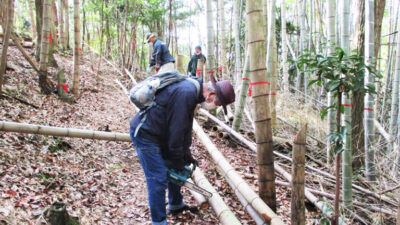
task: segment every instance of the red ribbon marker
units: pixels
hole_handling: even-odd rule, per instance
[[[250,83],[249,91],[249,95],[251,98],[252,94],[252,86],[257,85],[263,84],[267,84],[270,85],[270,83],[266,81],[260,81],[262,82],[258,82]]]
[[[245,80],[250,81],[250,79],[248,78],[242,78],[242,80]]]
[[[64,83],[62,84],[58,84],[55,86],[59,87],[58,86],[64,87],[63,88],[66,93],[68,93],[68,89],[66,84]]]
[[[82,48],[77,48],[75,49],[79,52],[82,52]]]
[[[196,74],[199,74],[200,73],[200,69],[196,69]]]
[[[213,74],[216,72],[214,71],[209,71],[206,73]]]
[[[369,108],[364,108],[364,110],[371,111],[375,111],[373,109]]]
[[[52,36],[50,33],[49,36],[42,36],[47,39],[48,39],[51,44],[53,42],[52,38]]]
[[[272,93],[269,94],[271,95],[276,95],[276,93],[274,92]]]
[[[351,107],[353,105],[347,104],[343,104],[343,106],[347,107]]]
[[[221,71],[222,71],[224,66],[220,66],[219,69]]]

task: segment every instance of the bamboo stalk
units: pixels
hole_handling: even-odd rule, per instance
[[[196,184],[201,187],[212,193],[213,195],[212,197],[208,199],[218,218],[222,224],[228,225],[232,225],[241,224],[234,214],[232,212],[228,207],[223,200],[218,194],[218,193],[208,181],[207,179],[202,172],[198,169],[196,169],[193,174],[193,178]]]
[[[92,139],[114,141],[119,141],[130,142],[130,135],[125,133],[109,132],[96,131],[90,130],[69,128],[65,128],[50,126],[46,126],[31,124],[19,123],[3,121],[0,121],[0,131],[13,132],[33,134],[37,134],[55,136],[69,137],[73,137],[87,139]]]
[[[305,164],[306,139],[307,125],[304,125],[304,126],[295,137],[293,143],[294,143],[293,147],[292,156],[292,186],[291,209],[291,221],[293,225],[305,225],[305,208],[304,195],[305,191],[304,186]]]
[[[14,32],[11,36],[11,38],[17,47],[24,57],[30,64],[35,71],[38,72],[39,72],[39,68],[35,61],[33,61],[26,51],[24,49],[20,42],[19,38]]]
[[[272,225],[277,224],[284,224],[282,221],[265,203],[239,175],[218,150],[195,120],[193,123],[193,129],[197,136],[200,141],[205,147],[218,167],[224,174],[221,174],[233,183],[235,187],[235,191],[237,190],[241,193],[257,212],[260,215],[268,222]]]

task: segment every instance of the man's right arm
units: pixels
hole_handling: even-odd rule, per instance
[[[191,57],[191,61],[190,59],[187,70],[188,73],[191,73],[192,69],[191,70],[192,64],[193,57],[192,59]],[[192,75],[193,75],[193,74],[192,73]]]

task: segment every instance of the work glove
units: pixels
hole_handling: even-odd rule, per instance
[[[184,157],[185,165],[189,165],[193,164],[194,166],[198,166],[198,161],[195,159],[193,157],[190,152],[186,154],[185,155]]]
[[[185,162],[183,158],[179,158],[181,159],[168,159],[164,160],[165,164],[168,169],[174,169],[178,171],[183,170],[184,170],[185,164]]]
[[[149,65],[146,70],[147,73],[150,73],[151,71],[151,67]]]

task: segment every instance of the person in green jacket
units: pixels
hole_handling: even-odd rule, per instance
[[[188,70],[189,75],[194,76],[196,76],[198,61],[199,59],[203,59],[205,64],[206,60],[206,58],[201,52],[201,46],[196,46],[195,48],[195,52],[191,58],[190,63],[189,61],[187,72]]]

